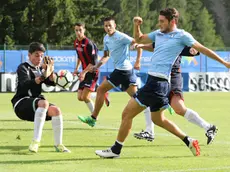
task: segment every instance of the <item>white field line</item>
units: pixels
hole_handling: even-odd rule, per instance
[[[230,166],[223,166],[219,167],[215,167],[211,168],[213,167],[209,168],[194,168],[190,169],[178,170],[173,170],[159,171],[162,172],[189,172],[193,171],[191,172],[196,171],[212,171],[216,170],[214,171],[219,170],[226,170],[230,169]]]
[[[110,126],[99,125],[97,125],[93,128],[97,129],[95,128],[102,129],[117,130],[117,132],[119,128],[115,128]],[[76,123],[84,125],[88,125],[87,124],[83,124],[82,122],[75,120],[77,121],[70,121],[66,120],[68,121],[64,121],[64,123]],[[159,133],[158,133],[155,135],[158,135],[170,137],[176,137],[171,134]],[[139,132],[137,131],[132,131],[135,132]]]

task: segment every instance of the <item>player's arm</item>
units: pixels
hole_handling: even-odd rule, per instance
[[[30,74],[30,72],[25,66],[21,65],[17,70],[18,79],[20,86],[24,88],[25,89],[30,89],[37,85],[38,84],[39,84],[44,80],[40,77],[36,77],[35,79],[31,79],[29,72]]]
[[[42,76],[41,76],[44,80],[44,82],[45,84],[55,86],[54,79],[55,75],[54,77],[55,73],[54,75],[54,62],[53,58],[49,57],[51,56],[46,56],[43,58],[42,71]]]
[[[104,51],[104,54],[99,61],[94,67],[94,71],[99,68],[101,67],[99,66],[101,66],[107,62],[110,56],[109,55],[109,51]]]
[[[86,78],[85,77],[86,73],[90,72],[93,67],[93,66],[90,62],[85,69],[79,74],[79,80],[82,81]]]
[[[49,77],[47,77],[44,81],[44,82],[46,85],[55,86],[56,85],[54,81],[55,76],[54,69],[54,62],[53,60],[52,67],[53,69],[51,70],[53,70]],[[46,68],[46,70],[47,70],[47,69]]]
[[[230,62],[228,62],[223,59],[219,56],[213,51],[199,43],[200,42],[196,42],[191,46],[199,52],[202,53],[207,56],[219,62],[224,65],[228,68],[230,68]]]
[[[154,50],[154,48],[152,43],[147,43],[149,44],[137,44],[136,48],[140,48],[147,51],[153,52]]]
[[[137,47],[139,45],[137,44],[136,43],[134,39],[131,43],[131,47],[132,47],[137,50],[137,57],[134,65],[134,69],[139,70],[140,70],[141,64],[140,63],[142,55],[142,49]]]
[[[141,65],[140,60],[141,62],[142,52],[143,49],[149,51],[153,52],[154,51],[153,44],[151,43],[148,44],[134,44],[134,48],[137,49],[137,56],[136,61],[134,65],[134,69],[139,70],[140,70]]]
[[[136,42],[141,43],[151,43],[152,41],[148,36],[147,34],[143,34],[141,31],[140,26],[143,22],[142,18],[137,16],[138,17],[134,17],[133,20],[134,25],[133,34],[136,41]]]
[[[197,50],[191,47],[186,46],[182,51],[180,55],[183,56],[196,56],[200,54]]]
[[[81,64],[81,62],[79,58],[78,57],[75,69],[73,73],[74,75],[78,75],[79,73],[79,68]]]
[[[87,51],[92,63],[88,64],[88,66],[82,71],[85,73],[89,72],[96,63],[97,65],[98,57],[98,49],[96,45],[95,43],[94,45],[94,43],[90,41],[90,42],[87,47]]]
[[[54,77],[56,77],[54,75],[56,74],[52,73],[48,78],[44,80],[44,82],[46,85],[55,86],[56,85],[54,81]]]

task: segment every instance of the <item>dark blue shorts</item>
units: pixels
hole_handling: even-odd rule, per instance
[[[135,74],[133,69],[131,70],[120,70],[116,69],[108,76],[107,77],[108,82],[114,86],[112,87],[116,87],[120,85],[121,85],[124,90],[127,90],[128,89],[130,85],[137,85],[136,82],[136,74]]]
[[[93,92],[94,91],[96,90],[96,86],[98,78],[99,72],[98,70],[97,72],[91,73],[90,72],[86,73],[85,78],[81,83],[80,81],[79,88],[77,89],[82,90],[85,88],[89,88],[89,90]]]
[[[164,109],[168,108],[168,104],[169,102],[168,98],[169,88],[169,84],[167,80],[149,75],[146,83],[143,87],[139,89],[135,95],[133,96],[138,103],[142,106],[150,107],[151,112],[159,111],[160,109]]]
[[[177,95],[181,97],[182,100],[183,98],[182,83],[182,77],[181,73],[173,73],[171,74],[170,89],[170,90],[169,98],[170,102],[173,95]]]

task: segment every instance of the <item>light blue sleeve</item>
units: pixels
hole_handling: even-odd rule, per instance
[[[107,47],[105,39],[106,39],[106,35],[103,40],[104,51],[109,51],[108,47]]]
[[[149,39],[150,39],[154,42],[155,42],[155,38],[158,31],[157,30],[152,32],[151,31],[148,35],[147,33]]]
[[[123,33],[121,33],[120,37],[120,41],[124,44],[131,44],[131,43],[133,40],[133,38]]]
[[[196,41],[197,42],[190,33],[184,31],[183,34],[182,38],[180,39],[182,39],[182,43],[185,45],[189,47],[192,47],[193,43],[194,45]]]

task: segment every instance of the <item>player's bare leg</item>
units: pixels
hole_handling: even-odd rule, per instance
[[[127,105],[123,111],[122,115],[122,119],[118,134],[117,139],[114,145],[110,148],[106,150],[97,150],[95,153],[100,156],[102,157],[109,158],[114,158],[119,157],[119,155],[123,145],[123,143],[128,135],[131,129],[132,125],[132,121],[135,116],[145,109],[145,107],[140,106],[135,100],[134,98],[131,98]]]
[[[201,118],[199,114],[191,109],[187,108],[184,103],[184,102],[179,95],[173,95],[171,99],[171,105],[175,112],[179,115],[184,117],[190,122],[204,129],[206,132],[205,134],[207,138],[207,144],[211,144],[215,137],[215,134],[216,136],[218,130],[216,126],[209,123],[202,118]]]
[[[130,85],[128,89],[125,91],[132,97],[137,91],[137,86],[135,85]]]
[[[92,114],[90,115],[92,116],[83,117],[85,116],[78,116],[79,120],[80,120],[84,123],[88,124],[89,126],[94,127],[96,123],[97,118],[102,107],[104,102],[104,94],[108,91],[112,89],[114,87],[106,80],[104,80],[101,85],[97,88],[97,92],[95,104],[94,110]]]
[[[90,89],[85,87],[83,90],[79,90],[80,92],[78,94],[78,100],[80,101],[84,101],[86,104],[91,113],[94,111],[94,103],[92,99],[91,98],[91,91]]]
[[[97,115],[98,116],[101,109],[103,105],[104,101],[104,97],[105,93],[112,89],[114,87],[106,80],[104,80],[101,85],[97,88],[97,94],[95,104],[95,108],[93,114],[92,112],[92,116],[96,119],[97,119]]]
[[[169,120],[164,116],[164,110],[159,110],[161,111],[153,112],[151,114],[153,123],[165,129],[173,134],[182,140],[189,148],[195,157],[200,155],[200,148],[197,140],[191,138],[187,136],[186,135],[176,124]]]

